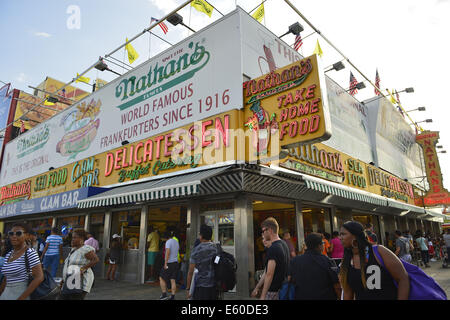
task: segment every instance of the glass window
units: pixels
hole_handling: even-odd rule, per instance
[[[222,246],[234,246],[234,214],[232,213],[229,213],[225,214],[218,214],[218,228],[219,240]]]
[[[121,240],[123,249],[128,249],[130,250],[139,249],[140,225],[141,210],[139,209],[137,210],[126,210],[113,213],[112,225],[111,230],[111,235],[117,234],[121,236]]]
[[[81,216],[77,216],[65,217],[57,218],[57,226],[58,230],[63,238],[63,246],[71,246],[72,233],[74,229],[76,229],[80,228],[84,229],[85,223],[85,216],[83,215]]]
[[[31,230],[37,233],[41,237],[45,235],[46,236],[50,235],[53,221],[52,217],[48,219],[40,220],[34,220],[30,221],[30,226]]]
[[[102,213],[97,213],[99,214],[92,214],[90,218],[90,223],[88,229],[88,230],[99,243],[99,247],[102,248],[103,243],[104,227],[104,216],[106,216]]]
[[[202,215],[200,218],[200,225],[205,224],[211,227],[213,231],[212,237],[212,241],[218,241],[216,240],[215,239],[215,214],[208,214],[206,215]]]

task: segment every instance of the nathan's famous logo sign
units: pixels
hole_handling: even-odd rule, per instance
[[[288,149],[289,152],[287,158],[280,160],[280,166],[289,169],[297,171],[345,185],[390,198],[403,201],[407,203],[413,204],[414,194],[412,185],[375,167],[369,165],[362,161],[355,159],[344,153],[338,151],[321,143],[314,144],[302,145],[297,147]]]
[[[342,183],[345,179],[344,172],[344,167],[341,153],[337,152],[330,152],[326,150],[319,145],[304,145],[289,149],[289,157],[279,165],[280,166],[302,172],[338,183]]]
[[[123,103],[117,106],[121,111],[149,98],[181,83],[193,77],[197,71],[201,70],[208,62],[210,58],[210,54],[205,48],[197,42],[194,47],[194,42],[190,42],[188,46],[193,52],[181,54],[177,59],[171,60],[162,65],[156,64],[149,67],[148,73],[138,78],[135,75],[124,79],[115,87],[115,96],[120,99]],[[134,97],[137,93],[142,95]],[[182,71],[184,73],[179,75]]]
[[[245,125],[252,133],[252,141],[253,155],[272,157],[278,155],[281,148],[276,149],[268,146],[274,138],[280,141],[277,145],[283,148],[291,148],[299,145],[326,140],[331,136],[330,118],[327,103],[323,74],[318,63],[317,56],[314,55],[272,72],[259,78],[248,81],[243,84],[244,96]]]
[[[50,127],[46,124],[36,132],[31,135],[27,135],[23,138],[19,138],[17,145],[17,158],[21,158],[43,147],[48,142],[50,134]]]
[[[0,203],[1,205],[10,203],[26,199],[29,199],[31,195],[31,180],[28,180],[20,184],[13,184],[10,186],[5,186],[1,188],[1,194]]]
[[[436,149],[436,145],[439,139],[439,132],[426,131],[416,136],[416,142],[422,147],[429,188],[428,192],[421,199],[420,197],[416,199],[416,205],[420,206],[424,205],[427,206],[450,205],[450,193],[444,188],[442,175]]]
[[[195,168],[202,165],[223,162],[227,159],[235,159],[235,146],[232,138],[233,132],[237,129],[238,111],[233,111],[228,114],[224,114],[205,119],[194,124],[170,131],[164,134],[134,143],[114,150],[105,154],[104,178],[115,177],[115,181],[109,181],[113,183],[122,182],[129,180],[137,180],[141,178],[148,177],[185,169]]]
[[[56,144],[56,152],[60,153],[63,156],[69,156],[69,159],[74,159],[77,155],[79,153],[89,148],[97,133],[100,123],[100,119],[97,118],[100,112],[100,108],[102,104],[99,98],[96,102],[93,98],[89,103],[83,102],[61,119],[60,124],[64,129],[65,133],[61,140]]]

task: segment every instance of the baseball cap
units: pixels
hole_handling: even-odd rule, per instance
[[[119,238],[121,237],[117,234],[115,234],[111,237],[114,238],[112,239]]]

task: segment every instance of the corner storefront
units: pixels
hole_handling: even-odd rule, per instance
[[[238,270],[236,292],[246,297],[254,285],[255,273],[262,268],[263,257],[260,238],[260,223],[268,216],[276,217],[282,231],[289,230],[297,252],[301,251],[307,233],[321,230],[330,234],[348,220],[373,223],[382,244],[386,241],[385,235],[399,228],[422,229],[433,226],[429,211],[414,205],[413,185],[382,169],[372,161],[378,149],[372,147],[367,130],[367,110],[351,101],[338,100],[345,95],[325,77],[316,56],[304,59],[239,8],[233,12],[107,85],[79,103],[8,144],[1,174],[7,183],[2,187],[2,201],[16,201],[0,206],[0,217],[6,231],[12,222],[26,220],[37,230],[47,234],[50,227],[56,227],[63,232],[80,226],[94,233],[101,246],[99,257],[103,262],[113,234],[120,234],[122,241],[122,255],[118,275],[121,280],[143,283],[148,277],[146,265],[146,242],[150,226],[159,231],[162,241],[167,238],[166,230],[177,228],[180,232],[180,252],[187,260],[201,224],[206,223],[214,229],[213,240],[237,258]],[[186,67],[174,73],[179,86],[159,87],[147,92],[145,84],[148,71],[158,64],[173,68],[178,62]],[[347,144],[348,119],[362,125]],[[278,65],[291,65],[277,71],[270,60],[266,69],[258,62],[275,58]],[[270,110],[260,101],[271,96],[277,108]],[[263,75],[265,80],[249,80],[242,85],[242,75],[250,79]],[[94,271],[101,276],[105,274],[104,263]],[[337,91],[330,95],[328,106],[327,89],[332,87]],[[45,163],[32,162],[38,157]],[[169,84],[162,77],[158,83]],[[16,157],[16,150],[20,150],[21,158]],[[169,60],[181,54],[177,60]]]

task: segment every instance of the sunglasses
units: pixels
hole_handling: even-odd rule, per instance
[[[23,231],[19,231],[13,232],[14,231],[9,231],[8,234],[10,236],[14,236],[14,235],[18,237],[21,237],[24,233]]]

